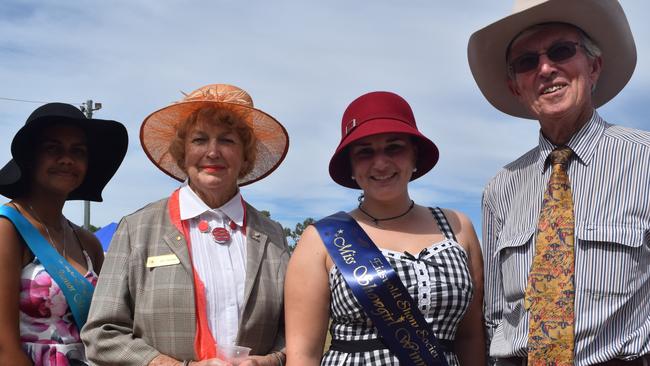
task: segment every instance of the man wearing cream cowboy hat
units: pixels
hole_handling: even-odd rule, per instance
[[[485,263],[485,314],[490,344],[490,354],[500,365],[649,365],[650,356],[650,133],[609,124],[595,110],[616,96],[630,79],[636,64],[635,44],[624,12],[617,0],[517,0],[512,14],[474,33],[469,40],[468,57],[473,76],[486,99],[499,110],[514,116],[538,120],[541,128],[537,146],[498,172],[485,188],[483,199],[483,247]]]

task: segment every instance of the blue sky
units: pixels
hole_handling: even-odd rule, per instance
[[[537,141],[538,123],[512,117],[493,109],[478,91],[467,65],[466,50],[468,37],[475,31],[510,12],[512,1],[353,1],[140,1],[80,2],[3,0],[0,5],[0,97],[40,101],[57,101],[79,104],[90,98],[104,105],[94,117],[119,120],[127,126],[130,138],[129,151],[123,165],[104,191],[104,203],[93,203],[91,222],[98,227],[105,225],[153,201],[166,196],[178,185],[148,162],[137,137],[141,122],[149,113],[181,98],[181,91],[188,92],[209,83],[230,83],[249,91],[256,106],[280,120],[290,133],[290,148],[286,160],[270,177],[242,189],[245,198],[259,209],[269,210],[274,218],[290,228],[307,217],[319,218],[336,211],[354,209],[359,192],[335,185],[327,173],[327,163],[339,140],[340,119],[346,106],[359,95],[376,90],[390,90],[403,96],[412,106],[420,129],[438,145],[441,155],[438,165],[428,174],[412,183],[409,190],[417,203],[460,209],[469,215],[480,232],[480,199],[483,186],[499,168],[531,148]],[[650,85],[650,28],[646,18],[650,11],[650,3],[640,0],[622,0],[638,49],[637,69],[630,83],[620,95],[599,110],[610,122],[650,130],[647,114]],[[0,100],[0,165],[10,160],[10,140],[37,104]],[[83,223],[82,202],[73,201],[66,204],[65,213],[74,222]]]

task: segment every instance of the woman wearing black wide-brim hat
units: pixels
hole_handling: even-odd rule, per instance
[[[103,251],[99,242],[91,233],[73,224],[63,216],[62,210],[66,200],[79,200],[102,201],[102,191],[119,167],[126,153],[128,142],[127,130],[120,122],[98,119],[88,120],[80,110],[69,104],[49,103],[36,109],[28,118],[26,123],[14,136],[11,146],[12,159],[0,171],[0,194],[12,200],[0,208],[0,323],[5,327],[0,333],[0,365],[84,365],[86,361],[83,345],[79,337],[79,331],[85,322],[95,283],[103,261]]]

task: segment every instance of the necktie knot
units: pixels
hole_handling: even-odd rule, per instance
[[[569,159],[573,153],[570,147],[564,146],[560,146],[555,149],[550,153],[549,158],[552,165],[561,165],[565,168],[567,166]]]

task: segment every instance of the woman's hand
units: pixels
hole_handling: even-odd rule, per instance
[[[216,358],[212,358],[214,359],[210,359],[201,361],[193,361],[188,364],[191,366],[233,366],[232,364],[228,362],[221,359]]]
[[[263,356],[251,356],[247,357],[244,361],[238,364],[237,366],[281,366],[278,362],[278,358],[271,354]]]
[[[184,361],[177,360],[169,356],[161,354],[152,360],[147,366],[182,366]],[[195,366],[233,366],[232,364],[223,360],[216,358],[200,361],[190,361],[188,365]]]
[[[280,366],[278,362],[278,358],[271,354],[263,356],[249,356],[244,360],[237,364],[233,364],[223,360],[217,358],[201,361],[192,361],[189,366]]]

